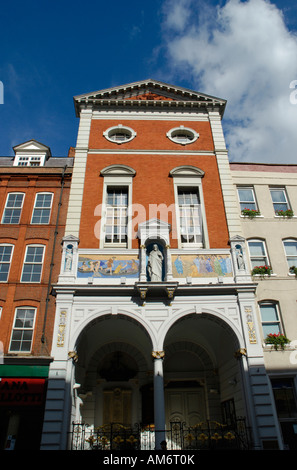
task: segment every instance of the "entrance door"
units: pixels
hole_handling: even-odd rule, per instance
[[[126,425],[131,425],[131,401],[132,394],[131,390],[125,390],[120,388],[116,388],[112,390],[105,390],[104,393],[103,418],[103,424],[118,423]]]
[[[204,389],[202,388],[193,388],[189,389],[183,388],[167,389],[165,392],[166,420],[166,425],[168,429],[170,426],[170,422],[177,422],[185,423],[186,426],[192,426],[206,419],[206,406],[205,402]]]

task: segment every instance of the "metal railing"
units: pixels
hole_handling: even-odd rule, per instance
[[[163,447],[169,450],[218,450],[227,449],[246,450],[251,449],[251,440],[250,431],[246,424],[245,418],[237,418],[233,425],[228,425],[213,421],[205,421],[192,426],[188,426],[184,423],[180,422],[171,422],[169,428],[164,431],[159,431],[166,436],[166,442]],[[155,450],[155,439],[156,433],[153,425],[143,426],[139,424],[132,426],[128,426],[117,423],[96,427],[83,423],[72,423],[72,429],[70,433],[70,450]]]

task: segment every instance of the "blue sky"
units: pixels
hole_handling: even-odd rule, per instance
[[[227,109],[223,122],[231,160],[262,161],[297,163],[296,152],[297,104],[289,98],[294,91],[289,85],[297,78],[297,6],[294,1],[236,0],[219,1],[189,0],[116,1],[112,3],[90,0],[83,1],[51,0],[2,2],[0,16],[0,79],[4,87],[4,103],[0,105],[0,156],[13,155],[13,146],[33,138],[49,146],[54,156],[66,156],[70,146],[75,146],[78,122],[74,112],[73,96],[80,94],[148,78],[152,78],[223,98],[228,100]]]

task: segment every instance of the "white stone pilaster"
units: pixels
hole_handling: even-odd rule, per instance
[[[220,178],[226,213],[227,222],[229,230],[230,237],[238,235],[242,235],[242,230],[240,218],[240,214],[238,212],[238,207],[236,203],[237,197],[236,191],[233,182],[230,169],[227,150],[224,136],[221,121],[221,117],[218,111],[213,110],[209,110],[209,119],[212,131],[215,150]]]
[[[66,222],[65,235],[73,235],[77,237],[79,236],[79,230],[81,213],[85,176],[90,130],[92,115],[92,109],[86,109],[81,111],[79,128],[73,168],[71,188],[70,192],[68,210]]]

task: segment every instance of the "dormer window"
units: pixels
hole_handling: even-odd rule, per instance
[[[51,153],[50,148],[32,139],[32,140],[26,142],[22,144],[18,145],[14,147],[15,156],[13,165],[20,167],[37,167],[44,166],[47,159],[51,157]]]
[[[44,161],[44,157],[40,156],[18,156],[20,157],[16,157],[16,160],[15,165],[18,166],[32,166],[30,167],[37,166],[43,166]]]

